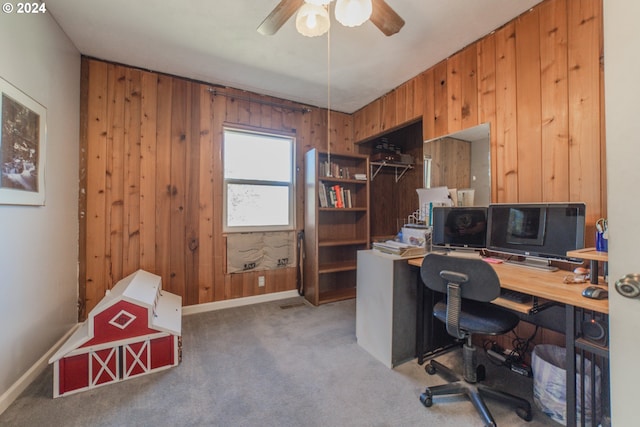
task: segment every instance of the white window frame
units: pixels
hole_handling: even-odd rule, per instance
[[[223,166],[222,177],[223,175],[223,232],[231,233],[236,232],[256,232],[275,231],[296,230],[296,140],[295,135],[291,134],[229,126],[223,126],[222,154]],[[248,179],[226,178],[224,168],[224,150],[226,142],[226,136],[227,132],[242,133],[261,135],[270,138],[276,138],[289,139],[291,142],[291,176],[289,182],[281,181],[253,180]],[[236,184],[277,186],[279,187],[284,186],[289,188],[289,195],[288,224],[284,225],[231,226],[227,225],[228,189],[228,184]]]

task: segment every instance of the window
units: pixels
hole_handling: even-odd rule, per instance
[[[224,128],[224,164],[224,225],[225,231],[245,231],[290,230],[295,228],[294,153],[295,141],[293,137]]]

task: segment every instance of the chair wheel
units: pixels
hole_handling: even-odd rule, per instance
[[[436,368],[430,363],[425,366],[425,371],[430,375],[434,375],[436,372]]]
[[[476,374],[477,380],[478,382],[483,381],[486,379],[486,370],[484,365],[481,364],[476,367]]]
[[[433,403],[432,396],[430,392],[426,391],[420,395],[420,400],[425,407],[431,407]]]
[[[532,420],[534,418],[533,417],[531,409],[517,408],[516,409],[516,414],[522,419],[528,422]]]

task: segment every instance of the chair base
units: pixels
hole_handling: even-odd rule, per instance
[[[426,388],[424,393],[420,395],[420,400],[426,408],[433,405],[433,396],[454,395],[463,394],[468,397],[482,418],[486,426],[497,426],[484,400],[484,396],[508,404],[515,406],[517,415],[525,421],[532,421],[532,412],[530,403],[526,400],[514,395],[493,389],[478,383],[470,383],[466,381],[449,368],[434,360],[430,360],[431,369],[426,372],[437,373],[451,383]]]

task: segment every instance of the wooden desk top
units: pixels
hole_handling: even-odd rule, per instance
[[[604,252],[596,251],[595,248],[585,248],[580,250],[568,251],[567,254],[568,256],[578,258],[597,261],[608,262],[608,253]]]
[[[563,278],[571,272],[565,271],[549,272],[503,263],[501,264],[489,264],[494,268],[500,279],[501,287],[525,293],[548,300],[596,311],[602,313],[608,314],[609,310],[608,300],[596,300],[583,297],[581,293],[591,283],[577,284],[563,284]],[[520,311],[517,307],[512,307],[513,304],[522,305],[499,298],[501,302],[495,301],[500,305]],[[422,263],[422,258],[415,258],[408,261],[410,265],[420,267]]]

